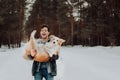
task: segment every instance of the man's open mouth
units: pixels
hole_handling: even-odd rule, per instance
[[[44,36],[46,36],[46,34],[41,34]]]

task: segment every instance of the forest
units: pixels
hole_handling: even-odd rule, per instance
[[[0,48],[3,44],[4,45],[8,46],[8,48],[20,47],[21,46],[21,42],[28,40],[29,40],[30,33],[35,29],[37,30],[36,38],[39,38],[39,34],[40,28],[42,24],[46,24],[49,25],[50,29],[50,33],[62,38],[66,40],[67,41],[63,44],[65,45],[69,45],[74,46],[74,45],[91,46],[120,46],[120,4],[119,6],[120,0],[0,0]],[[33,5],[28,8],[33,7],[26,13],[28,9],[27,5],[29,5],[31,4]]]

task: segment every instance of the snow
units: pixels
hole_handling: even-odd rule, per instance
[[[120,80],[120,55],[119,51],[120,47],[110,48],[112,47],[99,47],[101,46],[97,47],[82,47],[76,46],[78,47],[70,48],[65,48],[63,51],[63,52],[66,51],[65,53],[68,53],[64,55],[64,60],[66,65],[65,68],[65,80],[79,80],[77,79],[82,80]]]
[[[112,47],[114,48],[108,47],[97,46],[95,47],[88,47],[76,46],[72,47],[68,46],[63,46],[61,49],[60,53],[60,57],[58,61],[57,59],[57,67],[58,73],[56,77],[55,76],[55,80],[120,80],[120,47]],[[23,57],[25,46],[23,46],[20,48],[8,49],[5,47],[0,48],[0,80],[34,80],[34,79],[31,73],[32,61],[28,61],[23,58]]]

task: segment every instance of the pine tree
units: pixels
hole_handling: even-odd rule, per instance
[[[30,15],[28,22],[27,20],[26,29],[25,27],[28,36],[28,38],[30,34],[33,29],[37,29],[38,30],[37,37],[39,37],[39,30],[41,25],[44,24],[48,24],[50,26],[50,30],[51,34],[58,35],[59,37],[63,37],[65,34],[65,30],[67,30],[69,27],[69,25],[67,29],[67,26],[66,25],[68,24],[69,20],[66,14],[67,14],[68,8],[69,7],[65,4],[65,0],[36,0],[36,1],[33,6],[33,10],[31,12],[31,17]],[[68,34],[71,32],[66,33]]]
[[[0,24],[1,28],[0,37],[1,39],[0,44],[7,45],[8,45],[9,49],[11,44],[13,48],[14,47],[19,46],[20,48],[20,45],[22,38],[21,39],[22,35],[20,34],[22,34],[22,30],[23,26],[22,27],[23,21],[22,23],[23,19],[23,16],[24,18],[23,13],[25,12],[23,12],[25,0],[0,0],[0,12],[1,10],[0,15]]]

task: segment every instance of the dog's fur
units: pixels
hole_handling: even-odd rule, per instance
[[[46,43],[45,48],[48,53],[49,53],[50,57],[52,57],[54,55],[58,55],[60,48],[63,42],[65,42],[65,40],[57,37],[53,35],[50,35],[50,42],[48,43]]]
[[[59,51],[60,48],[63,42],[64,42],[66,41],[53,35],[50,35],[50,42],[49,42],[44,45],[40,44],[38,45],[34,36],[35,36],[36,30],[34,30],[31,34],[29,42],[28,41],[27,46],[24,56],[24,58],[28,60],[29,58],[30,60],[29,56],[32,55],[33,51],[31,50],[35,50],[34,53],[35,54],[33,59],[36,61],[43,62],[44,62],[48,61],[51,56],[52,58],[52,55],[58,55]]]

